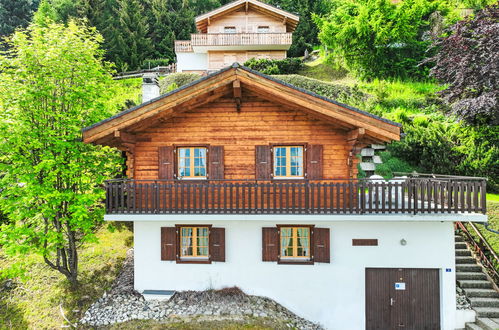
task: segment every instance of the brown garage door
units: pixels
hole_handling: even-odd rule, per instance
[[[377,329],[387,330],[391,329],[418,330],[431,330],[440,329],[440,302],[439,269],[394,269],[366,268],[366,330]]]

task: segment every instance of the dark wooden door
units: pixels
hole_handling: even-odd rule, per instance
[[[440,329],[440,300],[439,273],[438,269],[394,269],[366,268],[366,329],[427,330],[435,330]]]

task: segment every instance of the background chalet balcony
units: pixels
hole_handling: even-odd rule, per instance
[[[288,50],[292,42],[292,33],[208,33],[206,34],[191,34],[191,44],[194,51],[199,52],[204,52],[208,50],[261,50],[265,49]]]
[[[279,182],[273,181],[242,181],[221,180],[197,181],[161,180],[111,180],[106,182],[106,206],[107,214],[389,214],[393,213],[410,214],[437,213],[486,213],[486,180],[479,178],[408,178],[404,180],[335,180]]]
[[[193,52],[192,46],[190,40],[176,40],[175,43],[175,51],[176,53],[187,52]]]

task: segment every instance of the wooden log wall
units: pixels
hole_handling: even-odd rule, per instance
[[[133,173],[128,173],[130,178],[141,179],[158,179],[158,148],[162,146],[207,144],[224,146],[225,179],[233,180],[250,179],[255,179],[255,146],[273,143],[286,144],[306,143],[323,145],[323,179],[343,178],[347,179],[349,175],[349,168],[347,164],[349,149],[346,138],[346,132],[338,129],[329,124],[314,118],[300,111],[292,110],[263,99],[245,90],[243,96],[241,111],[237,112],[235,103],[233,98],[224,98],[179,115],[155,126],[136,133],[141,138],[150,139],[150,142],[137,142],[134,153],[133,168]],[[354,163],[354,169],[358,168]]]
[[[208,27],[208,33],[223,33],[225,27],[230,26],[236,27],[236,33],[254,33],[258,32],[258,26],[268,26],[270,30],[269,32],[273,33],[286,32],[286,26],[283,21],[256,11],[251,9],[246,13],[244,9],[240,9],[240,10],[224,15],[217,19],[213,19]]]

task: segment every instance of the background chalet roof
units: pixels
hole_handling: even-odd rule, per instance
[[[119,136],[119,132],[133,133],[171,117],[177,113],[190,110],[232,93],[234,81],[238,81],[243,89],[247,88],[259,93],[263,97],[292,109],[303,111],[347,131],[351,131],[358,128],[365,130],[366,138],[373,142],[387,142],[400,139],[400,124],[347,105],[284,82],[241,65],[236,62],[232,65],[144,103],[121,112],[111,117],[83,129],[83,136],[84,142],[97,144],[114,145],[110,141]]]
[[[209,24],[209,20],[216,19],[229,13],[244,8],[247,10],[252,9],[267,15],[282,20],[286,24],[287,32],[294,32],[299,21],[299,17],[295,15],[273,6],[256,0],[237,0],[221,7],[201,15],[197,16],[195,20],[196,26],[199,32],[203,33],[207,33],[207,27]]]

